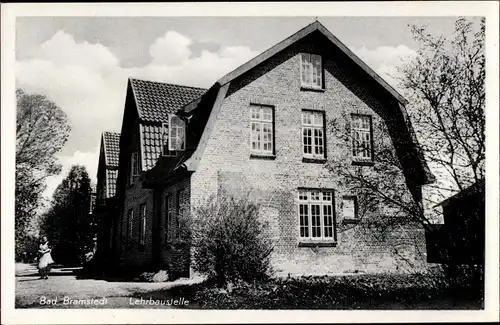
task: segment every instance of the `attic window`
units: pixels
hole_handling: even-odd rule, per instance
[[[179,117],[175,115],[170,115],[169,118],[168,146],[168,150],[173,151],[184,151],[185,149],[186,131],[185,122]]]
[[[322,66],[322,59],[320,55],[311,54],[305,53],[301,53],[301,66],[300,64],[301,72],[301,86],[307,88],[322,89],[323,85]]]
[[[169,136],[169,132],[168,123],[163,123],[162,126],[162,155],[165,156],[170,157],[174,157],[176,156],[176,152],[174,151],[170,151],[169,148],[169,140],[168,142]]]

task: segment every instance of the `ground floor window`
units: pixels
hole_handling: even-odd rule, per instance
[[[300,225],[299,235],[301,239],[308,240],[322,240],[335,241],[336,237],[335,230],[334,201],[334,194],[332,190],[322,190],[300,189],[298,195],[299,227]]]

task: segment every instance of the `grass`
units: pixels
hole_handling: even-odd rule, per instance
[[[182,286],[174,288],[168,291],[149,292],[153,299],[167,299],[173,297],[188,297],[191,301],[189,308],[212,309],[328,309],[351,310],[412,309],[484,309],[482,289],[469,287],[452,288],[442,279],[428,278],[424,275],[357,275],[333,277],[329,276],[276,279],[265,283],[239,284],[227,289],[216,288],[207,282],[190,286]]]

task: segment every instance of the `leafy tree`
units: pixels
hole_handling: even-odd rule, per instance
[[[16,258],[23,256],[26,228],[31,223],[42,203],[42,194],[45,189],[45,178],[60,173],[60,167],[54,155],[62,148],[68,138],[70,130],[66,114],[52,102],[42,95],[25,93],[22,89],[16,89],[17,105],[16,128],[16,158],[15,203],[15,226],[16,248]]]
[[[67,176],[59,185],[54,193],[50,208],[44,217],[43,228],[45,233],[54,247],[53,255],[56,262],[67,264],[79,264],[85,260],[84,254],[92,248],[92,240],[95,234],[95,221],[90,213],[89,215],[91,190],[90,179],[84,166],[76,165],[72,166]]]

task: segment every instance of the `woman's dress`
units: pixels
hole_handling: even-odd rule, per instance
[[[48,265],[54,263],[53,259],[52,259],[50,251],[48,246],[48,242],[44,244],[40,244],[39,249],[41,251],[48,251],[42,254],[39,261],[38,268],[41,269],[48,267]]]

